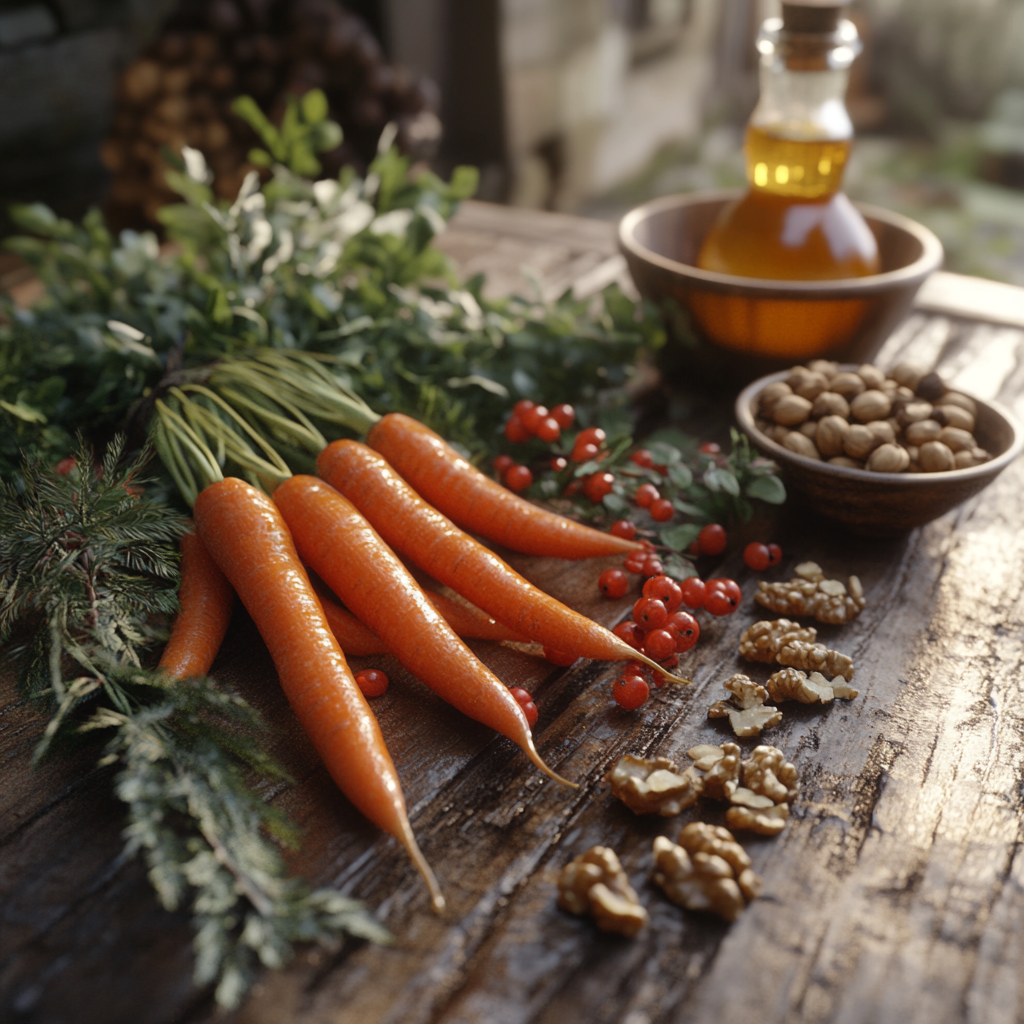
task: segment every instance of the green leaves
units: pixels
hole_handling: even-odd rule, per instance
[[[748,497],[758,499],[769,504],[782,504],[786,498],[785,486],[779,477],[770,475],[760,475],[754,477],[747,486],[745,492]]]

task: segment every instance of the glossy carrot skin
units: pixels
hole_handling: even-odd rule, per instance
[[[274,491],[274,500],[290,529],[301,556],[357,616],[385,642],[397,659],[440,697],[470,717],[498,731],[524,748],[538,766],[548,771],[536,753],[525,714],[508,689],[475,656],[454,633],[399,560],[354,505],[321,479],[297,474],[284,482]]]
[[[504,641],[525,642],[528,638],[496,620],[481,609],[464,601],[456,600],[441,593],[425,590],[426,596],[457,634],[464,639],[486,639],[500,642]]]
[[[230,621],[235,597],[234,590],[197,535],[190,533],[183,536],[181,542],[181,583],[179,594],[181,607],[159,664],[172,677],[182,679],[204,676],[208,674],[222,643]]]
[[[239,479],[230,478],[207,487],[195,502],[194,517],[199,535],[249,611],[273,658],[284,693],[339,788],[366,817],[407,845],[415,846],[398,777],[374,715],[354,679],[325,618],[282,516],[270,498]]]
[[[344,440],[330,444],[317,459],[318,473],[357,507],[395,550],[507,626],[530,639],[580,657],[614,661],[635,658],[638,653],[606,629],[534,587],[496,555],[460,529],[417,494],[380,454],[357,442]]]
[[[367,444],[383,456],[417,493],[461,528],[521,553],[571,559],[630,553],[642,549],[640,544],[599,531],[533,505],[478,471],[433,431],[408,416],[392,413],[383,417],[367,434]]]

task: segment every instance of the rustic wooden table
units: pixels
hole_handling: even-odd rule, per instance
[[[609,701],[610,666],[589,662],[562,671],[514,651],[478,644],[478,652],[507,683],[529,687],[539,703],[538,746],[550,765],[582,785],[572,793],[540,776],[513,745],[462,718],[392,664],[389,694],[374,703],[404,783],[416,833],[448,896],[449,914],[438,919],[400,848],[363,820],[338,793],[293,721],[261,642],[244,614],[237,615],[217,668],[278,727],[274,749],[298,782],[270,796],[306,829],[294,866],[318,884],[333,883],[368,901],[398,938],[393,949],[348,942],[336,955],[305,950],[287,970],[266,974],[241,1010],[218,1018],[208,993],[192,988],[188,917],[159,910],[139,862],[121,856],[122,811],[110,794],[111,770],[92,768],[88,759],[29,768],[42,721],[4,678],[0,715],[3,785],[0,794],[0,1020],[38,1024],[177,1024],[204,1022],[335,1024],[510,1024],[795,1021],[1004,1024],[1024,1020],[1024,863],[1022,823],[1024,608],[1024,462],[1016,462],[980,497],[901,539],[881,542],[844,536],[790,507],[765,527],[787,552],[779,579],[799,561],[814,558],[832,575],[860,574],[868,607],[851,625],[822,631],[856,659],[859,698],[822,709],[787,703],[783,722],[767,735],[801,770],[801,791],[786,829],[777,839],[743,838],[766,889],[734,925],[674,907],[649,883],[651,840],[696,816],[719,821],[715,808],[694,807],[679,819],[637,818],[610,795],[602,774],[623,753],[679,757],[696,742],[721,742],[728,734],[705,714],[734,670],[739,633],[759,616],[750,596],[755,582],[735,551],[713,569],[740,581],[748,598],[736,616],[703,622],[704,636],[684,662],[696,685],[657,694],[640,713],[624,713]],[[887,342],[880,363],[908,357],[936,365],[952,384],[1024,412],[1024,292],[945,274],[926,289],[922,305]],[[466,271],[487,270],[494,290],[526,287],[518,269],[528,267],[549,296],[571,286],[584,295],[622,275],[610,225],[469,203],[443,243]],[[634,941],[605,935],[555,906],[555,881],[562,864],[597,842],[614,846],[651,914],[651,926]],[[517,557],[514,564],[544,588],[608,625],[625,615],[632,599],[609,603],[595,597],[594,578],[609,562],[580,565]],[[692,402],[688,408],[701,424],[727,425],[726,409]]]

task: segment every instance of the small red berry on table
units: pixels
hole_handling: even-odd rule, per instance
[[[767,545],[769,556],[769,565],[772,566],[779,564],[782,558],[782,550],[779,545],[774,544]]]
[[[365,697],[377,697],[382,695],[386,692],[389,682],[388,678],[384,672],[376,669],[367,669],[360,671],[354,679]]]
[[[539,712],[535,704],[531,701],[520,705],[531,731],[535,726],[539,716]]]
[[[639,676],[634,675],[619,677],[613,685],[612,691],[615,702],[625,710],[634,710],[642,706],[647,700],[649,696],[649,687],[645,680]]]
[[[696,576],[691,576],[679,583],[683,603],[689,608],[695,610],[703,607],[705,596],[705,584]]]
[[[612,568],[601,573],[598,580],[598,585],[602,595],[608,598],[622,598],[629,589],[629,578],[623,570]]]
[[[653,502],[660,499],[660,493],[656,487],[650,483],[644,483],[639,486],[634,495],[634,500],[637,505],[642,508],[650,508]]]
[[[742,590],[734,580],[726,578],[714,578],[706,581],[705,586],[708,593],[717,590],[724,592],[729,598],[735,602],[737,606],[742,599]]]
[[[655,556],[648,555],[644,560],[641,571],[642,575],[649,578],[658,576],[664,574],[664,566],[661,560]]]
[[[663,602],[655,598],[642,597],[633,606],[633,618],[635,623],[646,631],[658,629],[668,620],[668,612]]]
[[[504,430],[505,435],[508,440],[513,443],[522,443],[530,439],[530,435],[517,415],[512,415],[506,422]]]
[[[514,459],[510,455],[503,454],[496,457],[494,463],[494,469],[496,474],[499,478],[503,478],[505,474],[515,463]]]
[[[658,522],[666,522],[672,519],[675,512],[674,506],[670,500],[663,498],[659,498],[652,502],[649,508],[649,512],[652,518]]]
[[[642,468],[652,468],[654,464],[652,453],[646,449],[639,449],[630,454],[630,459],[633,463]]]
[[[532,701],[532,695],[525,688],[519,687],[510,687],[509,692],[520,705]]]
[[[621,639],[635,649],[640,650],[642,647],[644,636],[644,631],[633,621],[628,620],[622,622],[615,626],[612,632]]]
[[[626,557],[623,564],[624,569],[628,572],[635,574],[642,574],[648,556],[643,552],[635,552]]]
[[[610,534],[624,539],[631,540],[635,538],[636,532],[636,526],[629,520],[625,519],[621,519],[612,524],[609,530]]]
[[[583,489],[586,496],[595,502],[600,502],[603,497],[612,492],[615,481],[614,475],[608,471],[594,474],[587,479]]]
[[[552,409],[550,414],[557,422],[562,429],[569,429],[573,424],[575,420],[575,410],[571,404],[563,403],[556,406]]]
[[[548,646],[544,646],[543,651],[544,657],[553,664],[564,667],[571,665],[577,660],[575,655]]]
[[[720,524],[710,524],[702,528],[698,536],[698,541],[700,553],[707,556],[717,556],[724,552],[727,544],[727,537],[726,532]]]
[[[533,481],[533,477],[532,473],[528,467],[521,465],[513,465],[506,473],[505,478],[505,482],[508,488],[516,492],[522,491],[529,486]]]
[[[667,629],[660,628],[651,630],[645,635],[643,651],[649,657],[656,661],[660,661],[677,652],[677,640]]]
[[[762,571],[771,565],[771,556],[768,548],[765,544],[756,542],[751,542],[744,548],[744,562],[752,571]]]
[[[665,575],[659,575],[647,579],[642,588],[643,597],[655,598],[662,601],[669,613],[675,612],[683,602],[681,587],[672,579]]]
[[[669,616],[663,628],[672,635],[675,641],[675,652],[682,653],[689,650],[697,643],[700,633],[700,627],[698,621],[686,611],[676,611]]]

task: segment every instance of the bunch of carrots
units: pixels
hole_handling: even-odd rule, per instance
[[[295,474],[278,483],[271,497],[237,477],[216,479],[199,492],[194,504],[195,533],[182,542],[181,610],[160,663],[169,674],[182,678],[207,674],[224,637],[236,593],[266,641],[288,700],[338,786],[363,814],[402,843],[428,886],[435,909],[442,910],[445,901],[412,833],[398,776],[375,718],[344,657],[388,652],[449,704],[515,741],[536,766],[558,782],[573,786],[545,764],[535,747],[527,714],[517,698],[464,644],[463,636],[534,642],[570,661],[580,657],[614,661],[642,660],[673,682],[686,682],[644,656],[619,637],[537,589],[465,530],[522,553],[577,559],[643,550],[638,541],[603,533],[530,504],[475,469],[436,434],[406,415],[390,414],[377,421],[363,443],[344,439],[326,446],[317,459],[318,477]],[[402,557],[452,590],[468,604],[425,593],[403,563]]]

